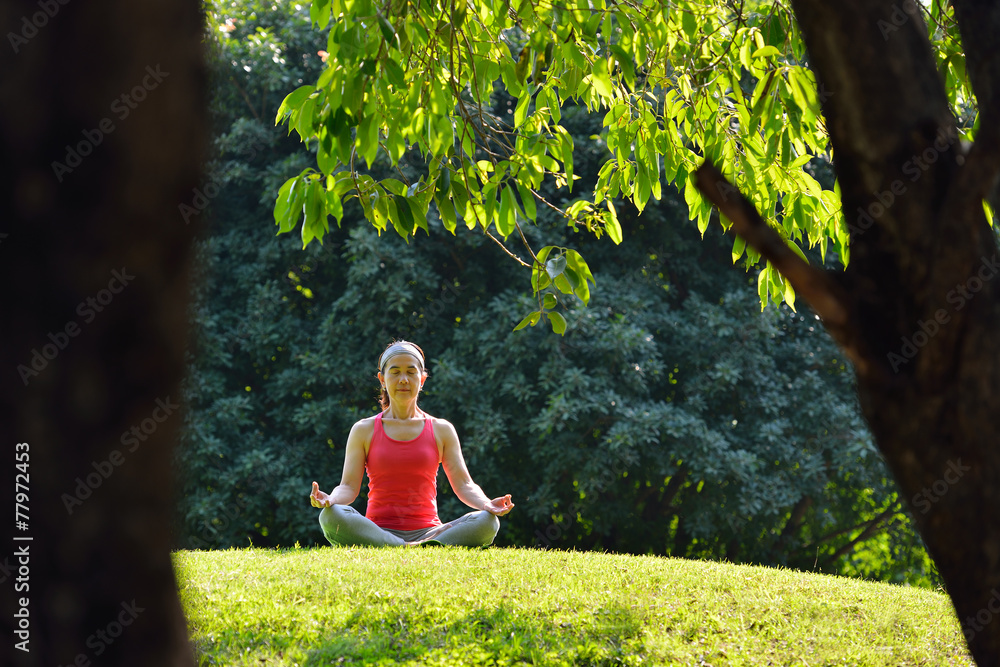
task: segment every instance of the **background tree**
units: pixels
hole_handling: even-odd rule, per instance
[[[979,508],[992,507],[1000,462],[994,451],[997,368],[995,286],[997,240],[986,219],[1000,161],[995,118],[1000,64],[991,40],[1000,25],[1000,8],[981,0],[899,6],[886,0],[856,0],[834,8],[807,0],[793,3],[796,21],[781,4],[562,5],[529,2],[427,3],[318,0],[311,15],[321,28],[330,23],[328,67],[314,84],[301,87],[288,96],[277,114],[317,149],[317,164],[281,186],[274,211],[282,232],[301,224],[304,243],[327,232],[329,214],[341,220],[344,197],[357,197],[372,225],[410,235],[434,202],[447,229],[464,224],[524,241],[538,308],[521,323],[533,325],[545,316],[559,334],[566,328],[557,293],[589,300],[590,270],[576,251],[554,246],[532,248],[517,219],[537,220],[536,192],[545,176],[573,187],[573,142],[561,124],[561,103],[571,100],[606,109],[607,143],[612,151],[591,197],[565,206],[570,222],[620,240],[620,224],[608,197],[624,191],[640,209],[660,191],[660,175],[683,185],[691,215],[706,229],[712,201],[741,232],[733,253],[742,254],[745,243],[768,262],[759,273],[760,299],[794,299],[793,289],[806,297],[856,366],[863,409],[909,503],[931,505],[919,522],[979,661],[1000,659],[1000,631],[978,619],[1000,582],[1000,522],[980,516]],[[359,173],[362,158],[370,167],[382,147],[395,164],[412,145],[427,158],[427,174],[411,183]],[[831,242],[847,271],[835,276],[808,266],[796,242],[826,251]],[[802,169],[833,148],[839,187],[826,192]],[[519,100],[509,118],[489,113],[488,98],[497,79]],[[715,164],[688,178],[703,161]]]

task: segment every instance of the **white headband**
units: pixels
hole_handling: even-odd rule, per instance
[[[413,356],[418,360],[422,371],[424,368],[424,358],[421,352],[416,346],[408,342],[402,341],[393,344],[384,351],[380,357],[379,366],[380,373],[383,370],[386,363],[392,356],[399,354],[409,354]]]

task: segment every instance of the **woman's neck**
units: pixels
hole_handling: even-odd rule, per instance
[[[384,418],[400,420],[423,418],[423,413],[419,410],[415,401],[400,402],[398,403],[390,400],[390,405],[385,414]]]

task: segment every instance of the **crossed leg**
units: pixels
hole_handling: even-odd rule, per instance
[[[412,544],[418,544],[432,541],[447,545],[458,546],[488,546],[492,543],[499,529],[499,519],[492,513],[481,510],[468,513],[452,521],[433,528],[426,534],[410,542]]]
[[[327,540],[333,545],[348,546],[360,545],[375,546],[394,546],[413,545],[430,542],[456,546],[487,546],[492,543],[499,529],[499,519],[491,513],[481,510],[468,513],[450,522],[432,528],[409,531],[383,529],[350,506],[336,505],[322,509],[318,518]]]
[[[352,507],[345,505],[335,505],[321,509],[319,517],[319,522],[328,541],[335,546],[402,546],[406,543],[402,538],[387,531],[362,515]]]

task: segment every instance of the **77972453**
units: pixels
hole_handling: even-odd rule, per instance
[[[15,477],[15,516],[16,528],[25,532],[28,528],[29,454],[29,443],[16,443],[16,461],[15,468],[19,471]]]

